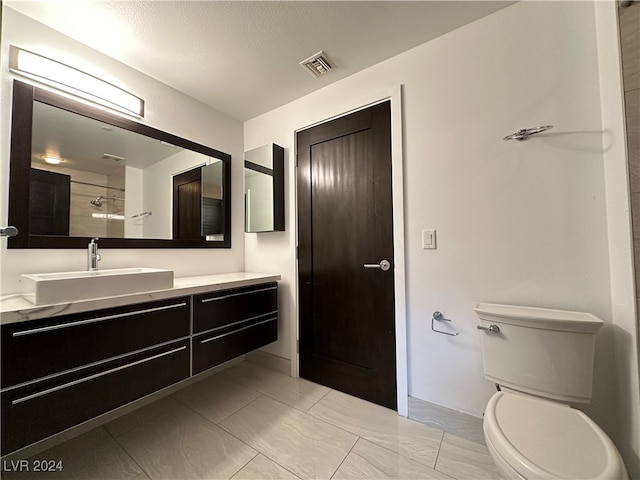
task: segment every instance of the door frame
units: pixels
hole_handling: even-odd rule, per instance
[[[363,98],[356,99],[353,104],[347,106],[336,114],[295,130],[294,135],[301,131],[386,101],[391,101],[391,150],[392,172],[393,233],[394,249],[394,278],[396,357],[396,373],[397,413],[402,416],[408,416],[408,362],[407,339],[406,298],[405,281],[406,277],[405,258],[404,197],[402,101],[403,88],[401,84],[386,91]],[[296,302],[294,335],[292,335],[295,345],[293,349],[294,357],[292,364],[292,376],[299,377],[299,353],[298,349],[299,329],[299,318],[298,309],[299,303],[298,262],[296,257],[295,268],[295,294]],[[299,243],[298,236],[297,212],[294,220],[295,224],[296,247]],[[298,211],[298,193],[296,188],[294,196],[295,212]],[[297,160],[295,174],[297,179]],[[297,182],[293,181],[294,189]]]

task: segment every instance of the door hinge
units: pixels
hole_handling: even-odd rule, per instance
[[[296,353],[300,353],[300,341],[298,340],[296,340]]]

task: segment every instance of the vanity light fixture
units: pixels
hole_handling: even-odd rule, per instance
[[[58,156],[49,154],[43,154],[45,155],[40,155],[40,156],[46,163],[54,165],[57,165],[63,162],[63,159]]]
[[[144,100],[118,87],[77,69],[40,55],[19,48],[11,44],[10,49],[9,67],[12,72],[48,85],[94,103],[113,110],[140,118],[144,116]]]

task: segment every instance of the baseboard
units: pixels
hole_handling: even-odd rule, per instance
[[[415,420],[446,432],[480,444],[485,444],[483,429],[482,424],[482,419],[471,415],[418,399],[413,397],[409,397],[409,418]]]
[[[271,354],[260,350],[256,350],[245,355],[247,361],[279,372],[291,377],[291,360]]]

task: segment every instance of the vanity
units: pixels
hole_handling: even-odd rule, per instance
[[[277,296],[279,275],[240,273],[175,278],[173,288],[76,302],[36,306],[19,297],[0,302],[1,323],[1,452],[5,455],[166,388],[184,382],[221,364],[277,340],[278,306]]]
[[[1,456],[7,455],[87,422],[105,421],[127,409],[189,383],[220,365],[277,340],[278,330],[278,275],[239,272],[173,279],[173,271],[150,268],[97,270],[98,248],[114,249],[231,248],[231,155],[215,149],[30,84],[14,80],[13,91],[8,220],[15,234],[7,240],[7,249],[89,249],[87,272],[25,274],[21,283],[30,285],[30,293],[18,294],[0,300],[1,360]],[[283,148],[273,146],[274,159],[257,159],[251,191],[262,209],[250,212],[257,231],[284,231]],[[164,274],[170,274],[168,285],[163,283]],[[264,214],[270,221],[259,221]]]

